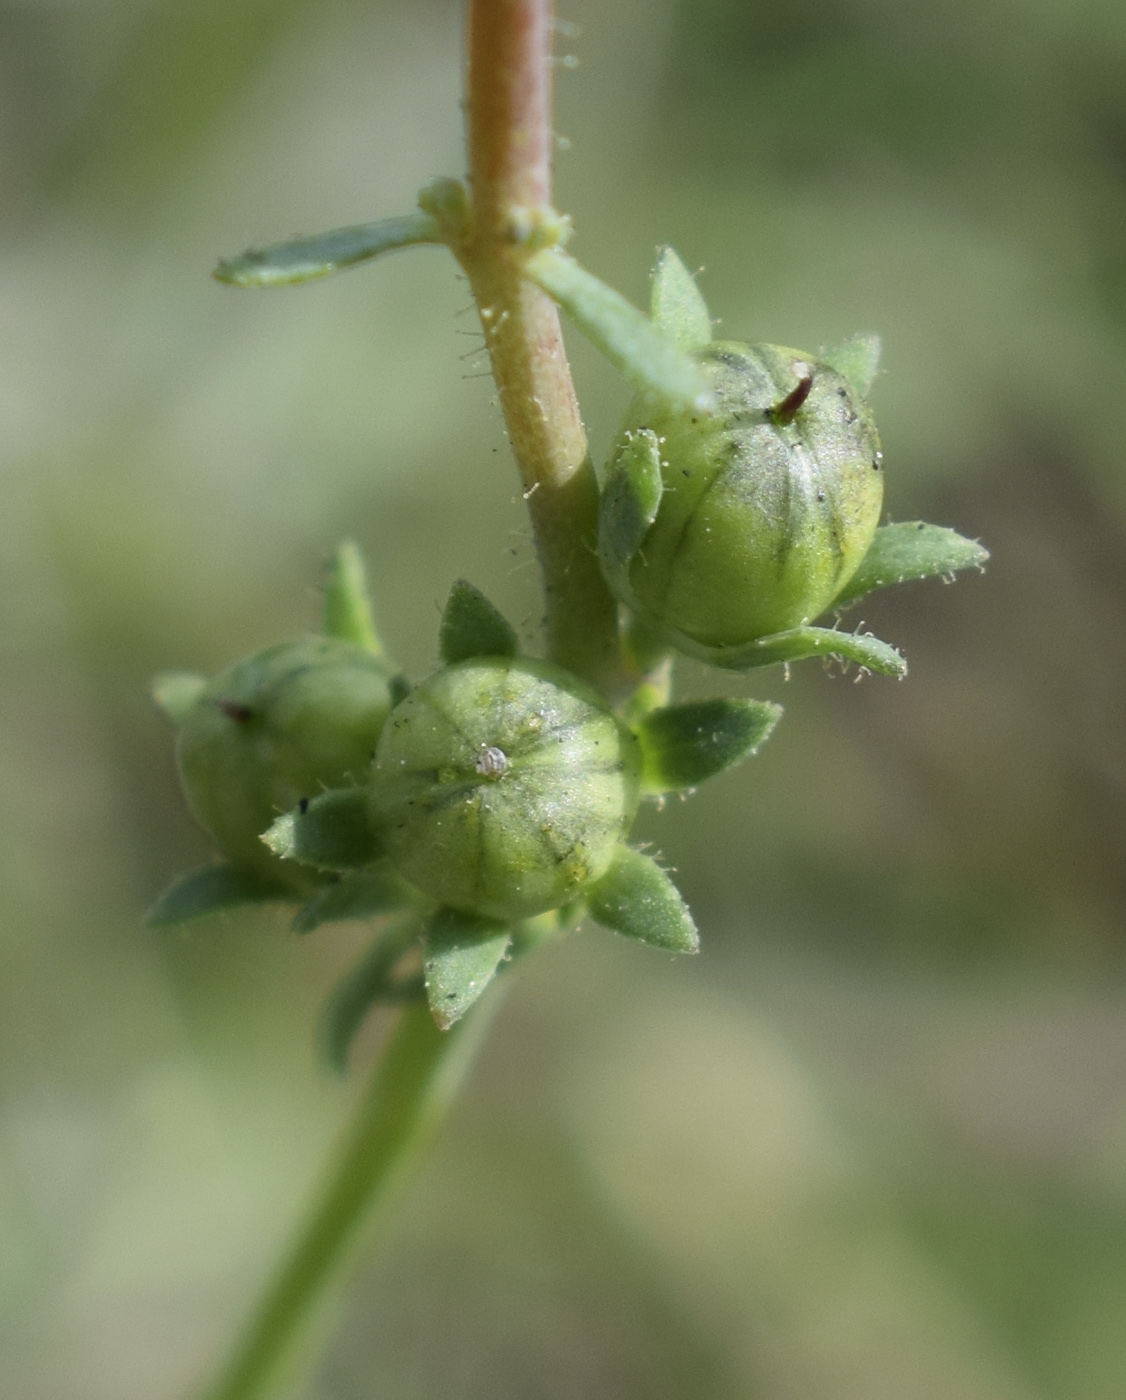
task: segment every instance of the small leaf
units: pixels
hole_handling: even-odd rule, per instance
[[[278,856],[299,861],[325,870],[346,871],[370,865],[382,854],[379,833],[370,816],[367,790],[359,786],[331,790],[279,817],[260,839]]]
[[[220,282],[243,287],[260,287],[298,284],[323,277],[394,250],[415,245],[443,242],[438,222],[429,214],[417,213],[371,223],[332,230],[321,234],[248,249],[237,257],[220,261],[213,274]]]
[[[819,358],[847,378],[854,389],[864,398],[869,395],[879,369],[882,346],[879,335],[862,333],[853,336],[840,344],[823,352]]]
[[[660,248],[651,286],[650,315],[652,323],[684,351],[691,351],[710,342],[712,338],[711,321],[707,306],[694,279],[673,249],[667,246]]]
[[[369,596],[365,563],[358,547],[353,541],[344,541],[336,550],[328,567],[323,604],[323,631],[329,636],[356,644],[377,655],[383,655],[383,647],[375,627]]]
[[[587,906],[592,917],[607,928],[664,950],[681,953],[698,952],[698,934],[689,909],[670,878],[651,858],[622,844],[606,875],[586,891]]]
[[[307,933],[328,922],[367,919],[399,909],[410,902],[409,888],[387,867],[370,870],[350,871],[326,886],[305,903],[295,916],[292,927],[297,933]]]
[[[682,350],[624,298],[559,249],[549,247],[531,256],[524,265],[527,276],[551,296],[609,360],[643,393],[672,407],[703,413],[715,408],[714,396],[698,368]]]
[[[146,922],[151,928],[178,924],[222,910],[246,904],[293,900],[293,892],[285,886],[223,864],[214,864],[197,869],[179,877],[164,891],[147,913]]]
[[[612,462],[601,500],[599,516],[599,547],[604,566],[622,576],[622,586],[628,588],[627,567],[656,517],[663,490],[658,436],[651,429],[643,428],[626,434],[621,446]]]
[[[781,715],[781,706],[763,701],[719,698],[653,710],[636,728],[643,755],[642,781],[644,790],[654,793],[691,787],[754,754],[770,734]]]
[[[517,656],[518,645],[515,631],[503,616],[476,587],[464,580],[457,580],[453,586],[443,613],[440,630],[440,654],[446,665],[476,657],[508,658]]]
[[[335,1071],[342,1074],[346,1070],[348,1053],[355,1036],[367,1014],[375,1004],[421,998],[424,994],[421,976],[392,980],[393,969],[414,941],[418,932],[418,922],[412,918],[392,925],[377,936],[359,961],[335,987],[322,1013],[318,1029],[318,1040],[324,1057]]]
[[[195,673],[174,671],[157,674],[153,681],[151,692],[153,701],[162,712],[174,725],[178,725],[192,707],[206,686],[206,678]]]
[[[958,534],[950,529],[921,522],[904,522],[879,528],[867,553],[856,571],[834,603],[834,607],[849,605],[873,590],[890,585],[940,575],[947,575],[971,567],[982,567],[989,558],[989,553],[983,546]]]
[[[510,927],[500,922],[442,907],[432,918],[424,931],[424,971],[427,994],[434,1019],[440,1029],[445,1030],[461,1018],[487,987],[508,950],[511,939]]]

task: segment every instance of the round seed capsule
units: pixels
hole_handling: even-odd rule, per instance
[[[719,407],[712,416],[666,411],[638,402],[628,416],[618,450],[624,448],[626,432],[650,428],[660,442],[663,490],[657,515],[629,568],[630,601],[654,621],[708,647],[738,645],[809,622],[829,607],[868,551],[880,517],[883,486],[878,436],[866,403],[842,374],[802,352],[774,346],[714,341],[694,354],[715,394]]]
[[[178,728],[177,757],[184,791],[193,814],[232,865],[282,879],[300,892],[320,877],[272,855],[259,838],[279,814],[330,787],[366,781],[380,732],[392,707],[389,670],[384,660],[351,643],[325,637],[312,637],[271,647],[237,663],[210,680]]]
[[[447,667],[421,684],[392,712],[377,749],[372,801],[393,864],[403,877],[439,903],[470,913],[505,919],[526,917],[565,904],[607,871],[615,849],[632,822],[638,803],[639,748],[636,741],[593,690],[558,667],[532,660],[474,660]]]

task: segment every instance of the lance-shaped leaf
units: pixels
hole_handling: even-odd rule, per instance
[[[907,662],[894,647],[867,633],[851,633],[835,629],[805,626],[766,636],[744,645],[728,647],[706,647],[685,638],[677,639],[678,648],[691,655],[724,669],[743,671],[763,666],[796,661],[819,656],[854,662],[871,671],[898,677],[907,675]]]
[[[358,962],[337,985],[323,1011],[318,1028],[318,1040],[326,1061],[338,1074],[345,1071],[350,1047],[368,1012],[377,1004],[420,998],[425,995],[421,975],[393,978],[394,968],[418,936],[418,922],[412,918],[393,925],[379,934]]]
[[[368,794],[366,788],[348,787],[328,791],[280,816],[260,838],[277,856],[298,861],[325,870],[346,871],[370,865],[381,856],[381,835],[370,814]]]
[[[718,698],[657,709],[649,713],[635,728],[643,752],[642,789],[650,793],[689,788],[753,755],[772,731],[783,711],[780,705],[762,701]]]
[[[947,528],[920,522],[905,522],[878,528],[867,553],[854,574],[834,603],[834,607],[848,606],[873,590],[894,584],[940,575],[947,576],[964,569],[974,567],[981,568],[989,558],[989,552],[977,542],[966,538]]]
[[[682,953],[698,952],[698,934],[689,909],[670,878],[651,858],[623,844],[605,876],[586,891],[587,907],[592,917],[607,928],[667,951]]]
[[[180,671],[159,673],[153,680],[151,692],[153,701],[161,711],[174,725],[178,725],[194,704],[206,686],[206,678],[196,673]]]
[[[707,306],[692,276],[674,250],[667,246],[660,248],[651,286],[650,317],[653,324],[683,350],[689,352],[710,342],[712,338],[711,321]]]
[[[599,514],[599,549],[603,568],[621,596],[629,596],[628,566],[657,515],[663,488],[658,436],[649,429],[642,428],[626,434],[612,463],[602,496]]]
[[[213,274],[220,282],[243,287],[262,287],[291,285],[318,279],[374,258],[384,253],[415,245],[443,242],[439,223],[429,214],[420,212],[366,224],[342,228],[307,237],[284,241],[263,247],[253,247],[236,257],[220,261]]]
[[[706,413],[715,406],[714,396],[696,365],[671,338],[655,327],[637,308],[559,249],[552,247],[537,252],[524,263],[525,274],[551,296],[609,360],[644,394],[671,407]]]
[[[512,932],[507,924],[442,907],[432,916],[423,932],[424,972],[427,996],[436,1024],[444,1031],[460,1019],[485,990],[508,951]]]
[[[464,580],[454,582],[443,613],[440,630],[440,655],[447,665],[477,657],[516,657],[518,650],[517,638],[513,628],[502,615],[476,587]]]
[[[165,890],[146,914],[146,923],[152,927],[174,925],[226,909],[248,904],[293,900],[293,891],[285,886],[223,864],[214,864],[197,869],[179,877]]]
[[[345,873],[312,896],[295,915],[292,926],[297,933],[311,932],[323,923],[367,919],[400,909],[411,902],[411,892],[402,880],[386,865],[370,870],[356,870]]]
[[[874,334],[859,333],[821,353],[821,360],[843,374],[857,392],[865,398],[869,395],[879,370],[882,347],[880,337]]]
[[[323,631],[329,636],[353,643],[381,656],[384,650],[375,626],[369,595],[366,567],[358,546],[353,541],[343,541],[334,553],[327,570],[322,613]]]

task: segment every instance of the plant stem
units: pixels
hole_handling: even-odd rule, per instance
[[[454,1096],[488,1021],[496,993],[448,1032],[439,1032],[424,1001],[406,1008],[374,1074],[371,1083],[314,1208],[221,1377],[200,1395],[200,1400],[259,1400],[288,1379],[310,1349],[344,1268],[365,1236],[365,1229],[429,1137]]]
[[[598,493],[554,303],[522,274],[527,251],[519,232],[538,217],[551,216],[551,94],[550,49],[552,8],[550,0],[473,0],[470,6],[467,106],[471,226],[466,243],[457,251],[477,301],[508,433],[525,488],[544,580],[549,657],[614,695],[624,688],[616,606],[599,571],[596,548]]]

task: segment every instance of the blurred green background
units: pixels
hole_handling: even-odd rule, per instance
[[[986,540],[995,556],[987,576],[887,593],[863,609],[868,625],[909,651],[911,678],[854,685],[814,666],[719,684],[786,701],[785,723],[756,762],[642,823],[683,883],[704,931],[704,955],[681,963],[589,929],[522,966],[465,1097],[358,1278],[314,1390],[319,1400],[714,1400],[1118,1400],[1126,1390],[1126,705],[1126,9],[1116,0],[810,0],[571,0],[558,81],[559,203],[577,219],[576,254],[639,302],[657,242],[677,245],[729,335],[815,348],[860,328],[884,334],[887,372],[877,387],[893,519],[924,516]],[[321,561],[344,533],[368,550],[387,641],[415,677],[434,666],[438,609],[454,577],[471,577],[535,638],[539,606],[531,543],[463,283],[438,249],[291,292],[239,293],[208,282],[215,257],[256,242],[406,211],[424,180],[461,170],[459,8],[449,0],[22,0],[0,4],[0,698],[0,1375],[7,1400],[177,1400],[208,1370],[260,1286],[376,1051],[382,1023],[365,1032],[350,1082],[333,1083],[312,1054],[317,1006],[363,944],[363,927],[337,926],[300,941],[270,912],[153,934],[141,916],[164,882],[207,854],[177,795],[168,734],[146,700],[147,678],[170,665],[207,670],[313,624]],[[604,451],[628,392],[574,336],[576,372],[595,451]],[[685,693],[715,691],[716,677],[687,668]]]

